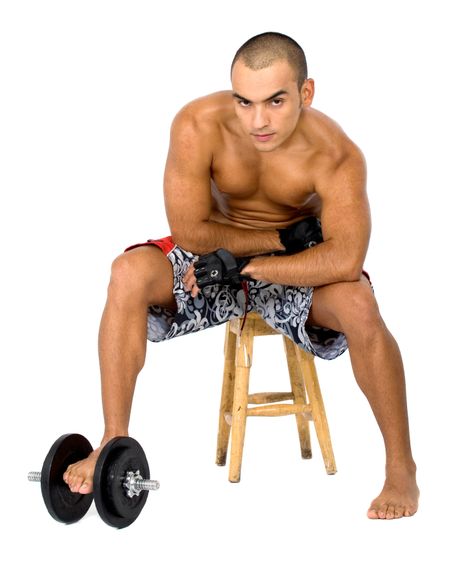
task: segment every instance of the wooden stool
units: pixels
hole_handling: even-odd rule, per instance
[[[225,356],[224,371],[220,410],[216,461],[217,465],[225,465],[231,427],[231,454],[229,477],[229,482],[240,482],[240,477],[247,416],[277,416],[295,414],[299,436],[302,458],[308,459],[312,458],[309,426],[309,422],[313,421],[327,472],[329,475],[336,473],[336,467],[327,420],[314,362],[314,357],[293,343],[290,339],[283,335],[284,344],[292,392],[276,392],[248,394],[250,369],[252,364],[253,340],[255,336],[280,334],[265,323],[257,313],[251,312],[247,316],[243,330],[240,334],[241,319],[233,319],[227,323],[224,352]],[[292,399],[292,403],[272,404]],[[249,408],[249,404],[264,405]]]

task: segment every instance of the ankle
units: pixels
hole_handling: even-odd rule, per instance
[[[400,459],[396,459],[390,460],[386,462],[386,475],[397,474],[416,474],[417,466],[412,458],[404,459]]]
[[[119,436],[123,437],[124,436],[128,436],[128,432],[126,431],[120,430],[114,431],[108,430],[107,432],[106,430],[101,441],[100,446],[102,448],[112,439]]]

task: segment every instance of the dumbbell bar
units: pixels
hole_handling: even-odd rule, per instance
[[[86,495],[72,493],[62,478],[67,466],[87,457],[94,450],[88,440],[79,434],[66,434],[57,439],[46,456],[41,472],[29,472],[28,477],[29,481],[40,481],[43,498],[48,511],[58,522],[73,523],[81,519],[89,509],[94,498],[99,515],[107,524],[119,528],[127,527],[138,517],[147,499],[148,491],[159,489],[159,482],[142,477],[150,474],[149,467],[144,451],[137,441],[128,437],[117,437],[108,442],[102,450],[96,464],[94,476],[94,493]]]
[[[146,490],[148,491],[153,490],[157,490],[159,487],[159,482],[157,481],[142,478],[138,469],[135,473],[131,472],[127,472],[123,485],[125,487],[127,496],[131,498],[135,495],[139,495],[140,492]],[[31,482],[40,482],[42,477],[42,473],[33,471],[28,473],[28,480]]]

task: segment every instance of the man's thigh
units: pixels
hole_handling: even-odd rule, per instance
[[[347,325],[358,311],[361,312],[369,310],[377,311],[377,307],[372,288],[369,281],[365,275],[361,275],[360,281],[350,282],[341,282],[315,288],[311,307],[307,322],[307,324],[332,329],[339,332],[344,332]]]

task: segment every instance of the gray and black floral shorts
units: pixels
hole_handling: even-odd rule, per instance
[[[243,288],[216,285],[204,289],[195,298],[184,289],[183,278],[190,265],[196,260],[197,256],[174,244],[171,237],[149,241],[131,246],[127,250],[146,245],[156,245],[164,252],[172,264],[174,285],[173,292],[177,307],[177,311],[158,306],[150,306],[148,310],[147,327],[147,337],[149,341],[160,342],[216,326],[235,318],[243,317],[246,312],[255,311],[273,328],[288,337],[295,343],[307,351],[321,358],[331,360],[341,355],[347,348],[347,342],[344,334],[330,329],[306,325],[312,301],[314,288],[279,285],[262,281],[247,281],[248,292],[245,296]]]

